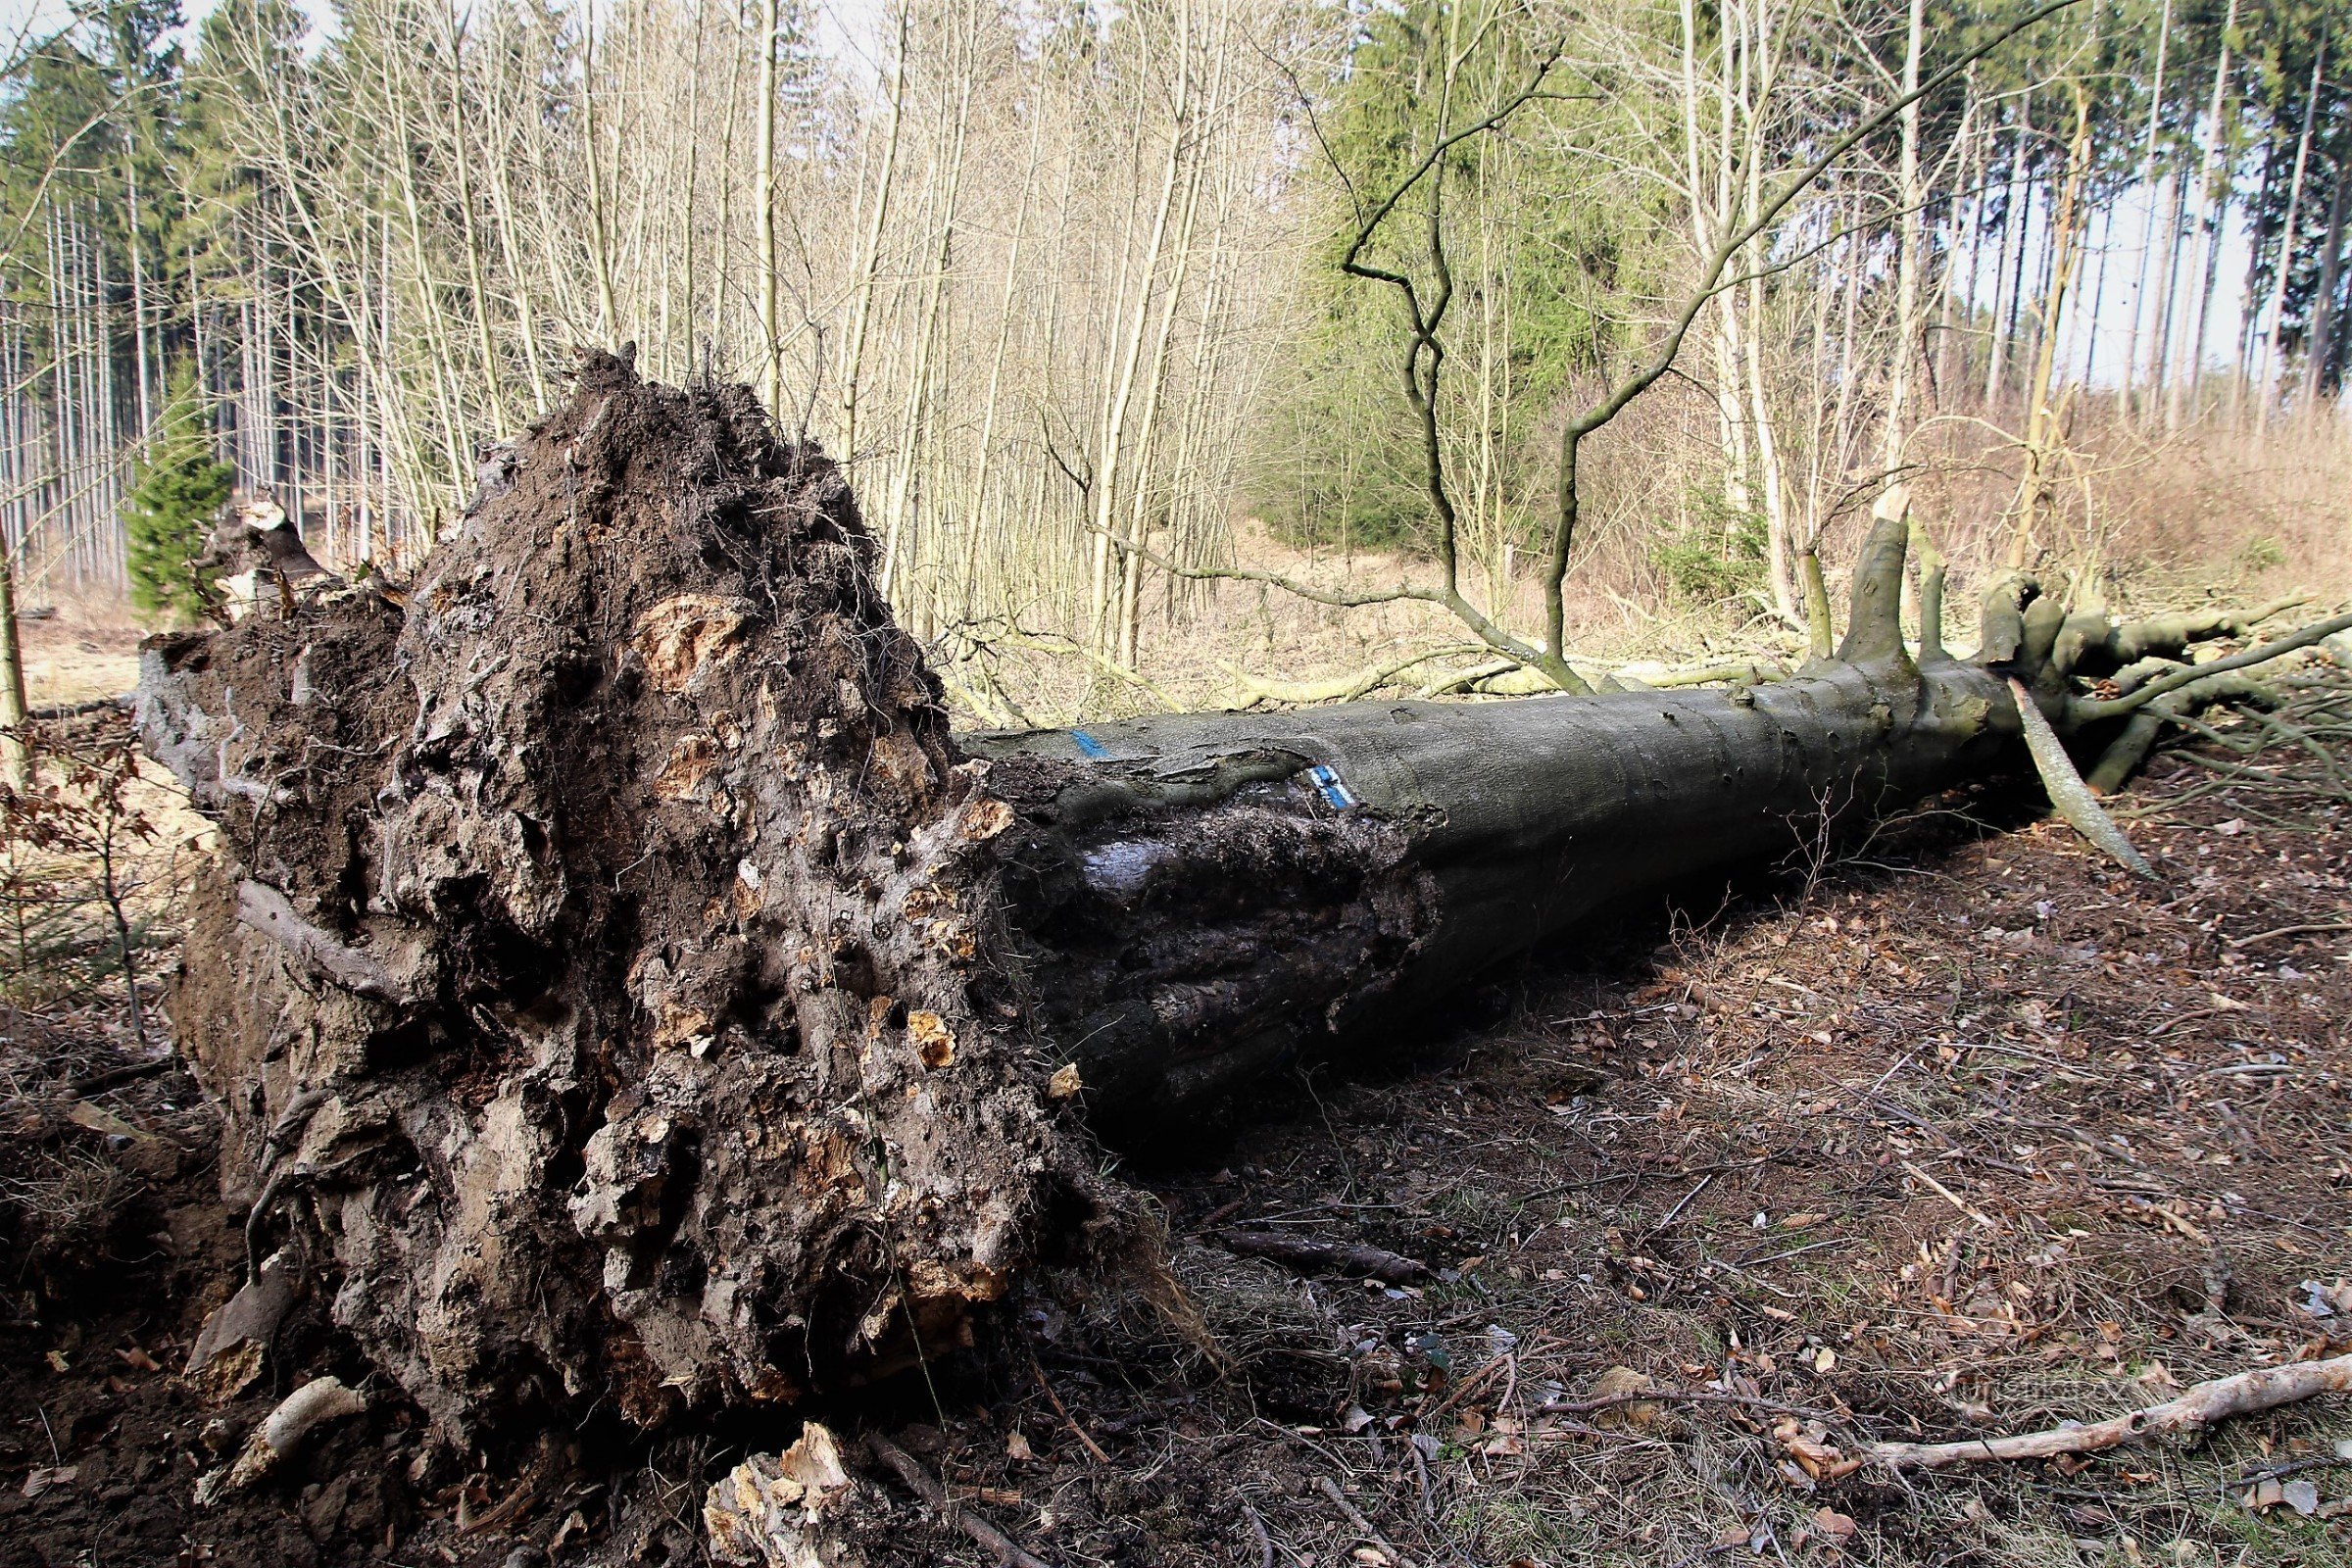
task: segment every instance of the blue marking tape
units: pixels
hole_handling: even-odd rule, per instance
[[[1099,741],[1082,729],[1071,729],[1069,733],[1074,742],[1083,754],[1090,759],[1097,760],[1108,759],[1109,753]]]
[[[1327,764],[1314,764],[1307,769],[1307,778],[1335,809],[1346,810],[1357,806],[1361,803],[1345,784],[1335,769]]]

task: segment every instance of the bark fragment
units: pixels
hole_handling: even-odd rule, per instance
[[[709,1489],[702,1512],[713,1559],[745,1568],[854,1568],[864,1559],[842,1536],[840,1515],[856,1503],[860,1483],[844,1467],[836,1438],[826,1426],[810,1422],[800,1438],[780,1454],[753,1454]]]

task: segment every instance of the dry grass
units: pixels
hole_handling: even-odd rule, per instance
[[[2217,411],[2175,433],[2139,430],[2102,401],[2078,411],[2072,425],[2059,527],[2037,568],[2049,582],[2099,591],[2120,608],[2148,609],[2192,601],[2209,593],[2268,596],[2300,593],[2332,603],[2352,594],[2352,422],[2332,415],[2278,422],[2263,433]],[[2008,544],[2004,517],[2015,492],[2015,458],[1979,421],[1956,419],[1932,428],[1917,450],[1928,473],[1918,488],[1922,513],[1945,541],[1964,590],[1999,570]]]
[[[92,599],[60,603],[51,616],[22,622],[21,635],[29,702],[35,707],[76,703],[127,693],[135,687],[137,676],[137,645],[141,632],[123,607]]]
[[[2245,601],[2300,596],[2331,606],[2352,596],[2352,422],[2332,417],[2280,422],[2260,435],[2220,411],[2173,435],[2143,433],[2098,403],[2076,411],[2056,530],[2035,567],[2047,584],[2078,602],[2096,598],[2119,612],[2145,612],[2221,598]],[[959,708],[982,723],[1062,723],[1163,710],[1247,706],[1266,683],[1323,683],[1430,655],[1378,689],[1408,695],[1493,658],[1441,608],[1412,602],[1340,611],[1253,583],[1189,583],[1149,598],[1138,667],[1129,671],[1082,655],[1065,639],[1009,637],[999,627],[944,642],[934,654],[956,679]],[[1644,405],[1598,444],[1589,524],[1565,604],[1572,661],[1593,674],[1640,662],[1682,665],[1733,656],[1797,662],[1805,639],[1755,597],[1706,604],[1680,599],[1655,551],[1695,515],[1687,475],[1701,471],[1712,439],[1710,408],[1689,394]],[[2004,567],[2019,454],[1998,423],[1974,414],[1939,416],[1913,443],[1915,511],[1952,562],[1947,645],[1973,647],[1976,596]],[[1391,553],[1304,553],[1245,518],[1235,526],[1238,564],[1334,589],[1373,590],[1437,580],[1430,562]],[[1867,524],[1868,490],[1832,495],[1824,557],[1834,601],[1843,602],[1850,558]],[[1543,624],[1537,567],[1517,554],[1498,618],[1526,638]],[[1463,578],[1473,600],[1492,607],[1496,576],[1472,560]]]

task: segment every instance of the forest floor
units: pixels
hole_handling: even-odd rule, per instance
[[[2352,1409],[2325,1400],[2231,1424],[2201,1445],[1894,1480],[1839,1462],[1871,1439],[2014,1432],[2116,1413],[2201,1379],[2352,1345],[2352,850],[2340,717],[2306,712],[2319,749],[2168,751],[2124,805],[2161,882],[2133,881],[2044,821],[2032,781],[1996,784],[1788,864],[1687,888],[1546,947],[1399,1036],[1388,1056],[1303,1076],[1120,1167],[1164,1207],[1171,1266],[1201,1322],[1152,1317],[1123,1283],[1071,1271],[1042,1278],[966,1351],[874,1391],[837,1425],[885,1431],[1027,1549],[1054,1565],[1471,1563],[2328,1564],[2352,1561]],[[701,1562],[690,1537],[703,1487],[750,1446],[781,1447],[789,1426],[620,1453],[575,1453],[526,1476],[413,1477],[417,1418],[387,1391],[279,1476],[213,1510],[192,1504],[192,1483],[305,1374],[368,1375],[312,1300],[287,1323],[270,1375],[218,1408],[176,1377],[198,1327],[242,1273],[244,1236],[214,1188],[214,1113],[183,1071],[128,1040],[116,995],[48,996],[13,1015],[0,1056],[0,1564]],[[1306,1277],[1216,1245],[1245,1229],[1380,1247],[1430,1267],[1416,1286]],[[991,1559],[891,1482],[889,1565]],[[678,1528],[644,1530],[649,1500]]]

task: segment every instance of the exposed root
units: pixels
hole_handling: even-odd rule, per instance
[[[809,1421],[799,1439],[780,1454],[752,1454],[709,1490],[702,1509],[711,1556],[719,1562],[750,1568],[849,1568],[860,1559],[841,1538],[839,1525],[857,1499],[858,1483],[843,1464],[837,1441],[828,1427]]]
[[[331,1376],[314,1379],[282,1400],[248,1438],[232,1464],[200,1478],[194,1495],[199,1506],[210,1506],[227,1494],[255,1484],[301,1450],[318,1428],[360,1414],[368,1407],[366,1397]]]
[[[649,1430],[687,1412],[775,1403],[959,1343],[968,1311],[1000,1298],[1049,1229],[1083,1222],[1097,1187],[1031,1028],[985,893],[1013,813],[953,743],[937,686],[872,582],[873,546],[839,471],[815,450],[782,442],[747,388],[649,386],[623,359],[590,356],[575,400],[519,440],[401,606],[354,590],[150,648],[140,695],[144,736],[221,826],[221,863],[198,895],[173,1014],[183,1051],[229,1108],[223,1185],[252,1205],[255,1253],[284,1224],[325,1261],[335,1321],[459,1441],[516,1440],[595,1411]]]

